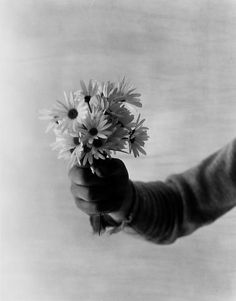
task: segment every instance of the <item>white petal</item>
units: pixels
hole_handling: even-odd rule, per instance
[[[93,84],[92,86],[92,81],[90,78],[88,86],[88,95],[93,96],[91,95],[93,91],[92,92]]]
[[[64,94],[65,100],[67,105],[69,106],[69,102],[68,97],[65,91],[64,90]]]
[[[83,93],[85,96],[88,95],[88,91],[85,84],[83,80],[81,80],[80,83]]]

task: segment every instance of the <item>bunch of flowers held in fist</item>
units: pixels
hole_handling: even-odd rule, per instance
[[[56,136],[56,142],[52,143],[52,148],[58,151],[58,158],[62,158],[69,159],[69,167],[75,165],[92,166],[94,159],[103,159],[110,158],[113,153],[118,152],[133,153],[136,158],[140,153],[145,154],[144,146],[145,142],[148,138],[147,132],[148,128],[142,125],[146,119],[141,119],[139,114],[135,117],[134,111],[134,106],[138,107],[142,106],[139,93],[136,93],[135,88],[130,87],[124,79],[117,83],[110,82],[100,83],[94,80],[89,81],[88,86],[81,80],[81,89],[68,95],[64,92],[64,101],[57,100],[55,105],[52,109],[41,111],[41,119],[49,120],[49,124],[46,131],[53,130]]]

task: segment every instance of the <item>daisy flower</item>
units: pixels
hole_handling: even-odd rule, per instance
[[[93,108],[92,113],[88,112],[88,113],[85,119],[83,120],[82,125],[79,130],[80,131],[82,135],[81,140],[82,138],[83,143],[87,143],[92,144],[94,140],[99,138],[106,139],[111,133],[111,131],[107,129],[111,126],[110,122],[109,124],[107,118],[103,113],[103,112]]]
[[[56,128],[59,124],[59,116],[55,115],[55,111],[54,113],[53,110],[45,109],[39,111],[39,119],[44,120],[49,120],[49,121],[48,125],[46,129],[46,133],[50,131],[51,130],[56,129]]]
[[[63,102],[58,100],[56,101],[56,105],[50,110],[44,110],[41,115],[41,119],[48,119],[49,121],[49,125],[47,129],[47,131],[54,128],[59,129],[63,132],[66,130],[73,131],[74,131],[76,126],[78,122],[78,115],[79,117],[78,108],[79,104],[74,95],[71,91],[68,99],[68,95],[64,92],[65,101]]]
[[[107,82],[100,84],[99,89],[99,93],[100,95],[108,100],[112,101],[115,97],[117,92],[117,89],[116,84],[110,81],[107,81]]]
[[[118,85],[117,92],[117,96],[115,100],[118,101],[129,104],[139,107],[142,107],[141,99],[140,98],[141,94],[139,93],[135,93],[135,91],[136,89],[131,87],[127,82],[126,83],[124,77],[123,79]]]
[[[88,163],[91,165],[89,166],[93,165],[93,160],[96,159],[98,160],[99,159],[105,160],[107,157],[111,157],[111,150],[109,149],[109,145],[107,145],[105,140],[98,138],[100,139],[95,139],[92,144],[88,147],[85,146],[84,150],[84,154],[82,156],[82,165],[86,166],[85,165]]]
[[[125,152],[125,150],[128,138],[129,133],[128,129],[125,128],[119,125],[114,129],[113,133],[112,133],[108,138],[106,142],[107,147],[111,150],[115,152],[118,151]]]
[[[145,155],[147,154],[143,148],[143,147],[145,143],[144,141],[148,140],[149,136],[148,138],[147,132],[148,128],[147,127],[143,127],[142,124],[144,123],[145,119],[144,119],[140,121],[140,114],[139,114],[135,127],[130,131],[129,138],[128,143],[129,141],[129,148],[130,154],[132,151],[135,157],[139,156],[139,152]]]
[[[94,101],[92,106],[97,109],[104,112],[104,113],[108,110],[110,105],[107,99],[107,98],[104,97],[100,95],[97,95],[96,98],[96,100]]]
[[[57,150],[58,152],[58,159],[62,158],[70,161],[68,163],[68,168],[70,168],[75,165],[77,164],[81,165],[81,160],[83,148],[82,145],[79,135],[75,136],[76,135],[73,136],[67,132],[61,133],[59,130],[55,131],[56,138],[56,142],[55,142],[51,145],[53,150]]]
[[[130,128],[130,125],[134,118],[134,115],[130,113],[130,111],[121,103],[112,103],[107,111],[108,115],[109,115],[113,116],[114,120],[123,127]]]
[[[140,94],[135,92],[135,89],[128,84],[124,79],[118,83],[108,81],[101,83],[90,79],[87,86],[84,81],[80,81],[81,89],[76,92],[64,93],[65,99],[62,101],[57,100],[54,107],[50,110],[41,111],[40,119],[45,119],[49,120],[47,131],[53,129],[57,140],[52,144],[52,148],[58,151],[58,158],[62,158],[69,159],[69,167],[78,164],[92,167],[94,160],[107,158],[117,151],[127,153],[133,153],[136,158],[141,154],[146,154],[144,147],[145,142],[148,138],[147,132],[148,128],[143,125],[145,119],[141,120],[139,114],[136,121],[134,121],[137,114],[136,107],[141,107]]]
[[[88,106],[91,112],[90,102],[92,98],[98,94],[98,84],[92,80],[90,79],[88,86],[87,88],[85,82],[81,80],[80,82],[81,88],[83,90],[79,90],[76,94],[78,97],[83,99],[84,101]]]

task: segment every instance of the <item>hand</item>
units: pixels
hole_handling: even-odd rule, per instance
[[[129,178],[127,170],[123,162],[118,159],[107,159],[105,160],[96,160],[94,166],[94,173],[92,173],[91,169],[87,167],[75,166],[70,170],[69,175],[71,182],[71,190],[78,208],[87,214],[90,215],[102,213],[109,213],[116,221],[120,221],[127,217],[132,202],[133,192],[132,184]]]

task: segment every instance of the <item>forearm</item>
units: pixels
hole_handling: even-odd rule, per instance
[[[147,239],[159,243],[173,243],[179,236],[188,235],[198,228],[212,222],[232,208],[236,205],[236,139],[224,148],[205,159],[197,166],[181,174],[173,175],[168,178],[166,182],[156,182],[144,183],[138,182],[134,183],[135,193],[133,212],[133,220],[130,226],[138,233]]]
[[[132,210],[132,220],[130,227],[137,233],[146,239],[159,244],[166,244],[173,243],[179,235],[179,226],[182,222],[183,217],[182,216],[183,211],[181,199],[171,187],[162,182],[158,181],[159,182],[151,182],[147,183],[139,182],[134,183],[135,196],[134,197],[134,202]]]

